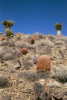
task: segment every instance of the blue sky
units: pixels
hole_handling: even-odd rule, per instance
[[[0,21],[2,21],[6,19],[10,19],[15,21],[16,23],[16,24],[13,28],[14,31],[17,32],[31,33],[38,32],[54,34],[56,33],[54,26],[55,23],[59,23],[63,24],[63,34],[67,35],[67,0],[0,0]],[[3,27],[4,26],[0,25],[0,32],[3,31]]]

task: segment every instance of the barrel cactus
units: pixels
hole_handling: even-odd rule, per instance
[[[20,50],[23,55],[24,53],[24,55],[28,53],[28,49],[26,48],[21,48]]]
[[[0,41],[5,40],[6,40],[6,38],[2,36],[1,38],[0,36]]]
[[[37,64],[37,71],[50,71],[51,69],[51,60],[50,56],[45,55],[41,55],[43,56],[38,57],[37,62],[36,66]]]

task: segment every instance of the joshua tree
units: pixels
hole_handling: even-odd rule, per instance
[[[11,28],[15,23],[13,21],[9,20],[6,20],[1,23],[4,25],[5,29],[6,35],[9,36],[13,35],[13,31],[12,33]]]
[[[62,24],[56,24],[55,27],[56,25],[56,30],[62,30]]]
[[[8,28],[11,29],[11,28],[15,23],[13,21],[9,20],[6,20],[1,23],[6,27],[4,28]]]
[[[63,24],[55,24],[56,32],[57,30],[57,35],[61,35],[62,25]]]

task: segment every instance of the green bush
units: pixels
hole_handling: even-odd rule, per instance
[[[13,32],[9,31],[7,31],[6,34],[6,36],[11,37],[15,36],[14,35]]]

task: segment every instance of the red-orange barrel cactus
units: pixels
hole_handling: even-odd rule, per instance
[[[22,54],[27,54],[28,52],[28,48],[21,48],[20,50]]]
[[[41,55],[43,56],[38,57],[37,61],[36,66],[37,71],[51,71],[51,57],[46,55]]]
[[[0,40],[6,40],[6,38],[4,37],[0,37]]]

